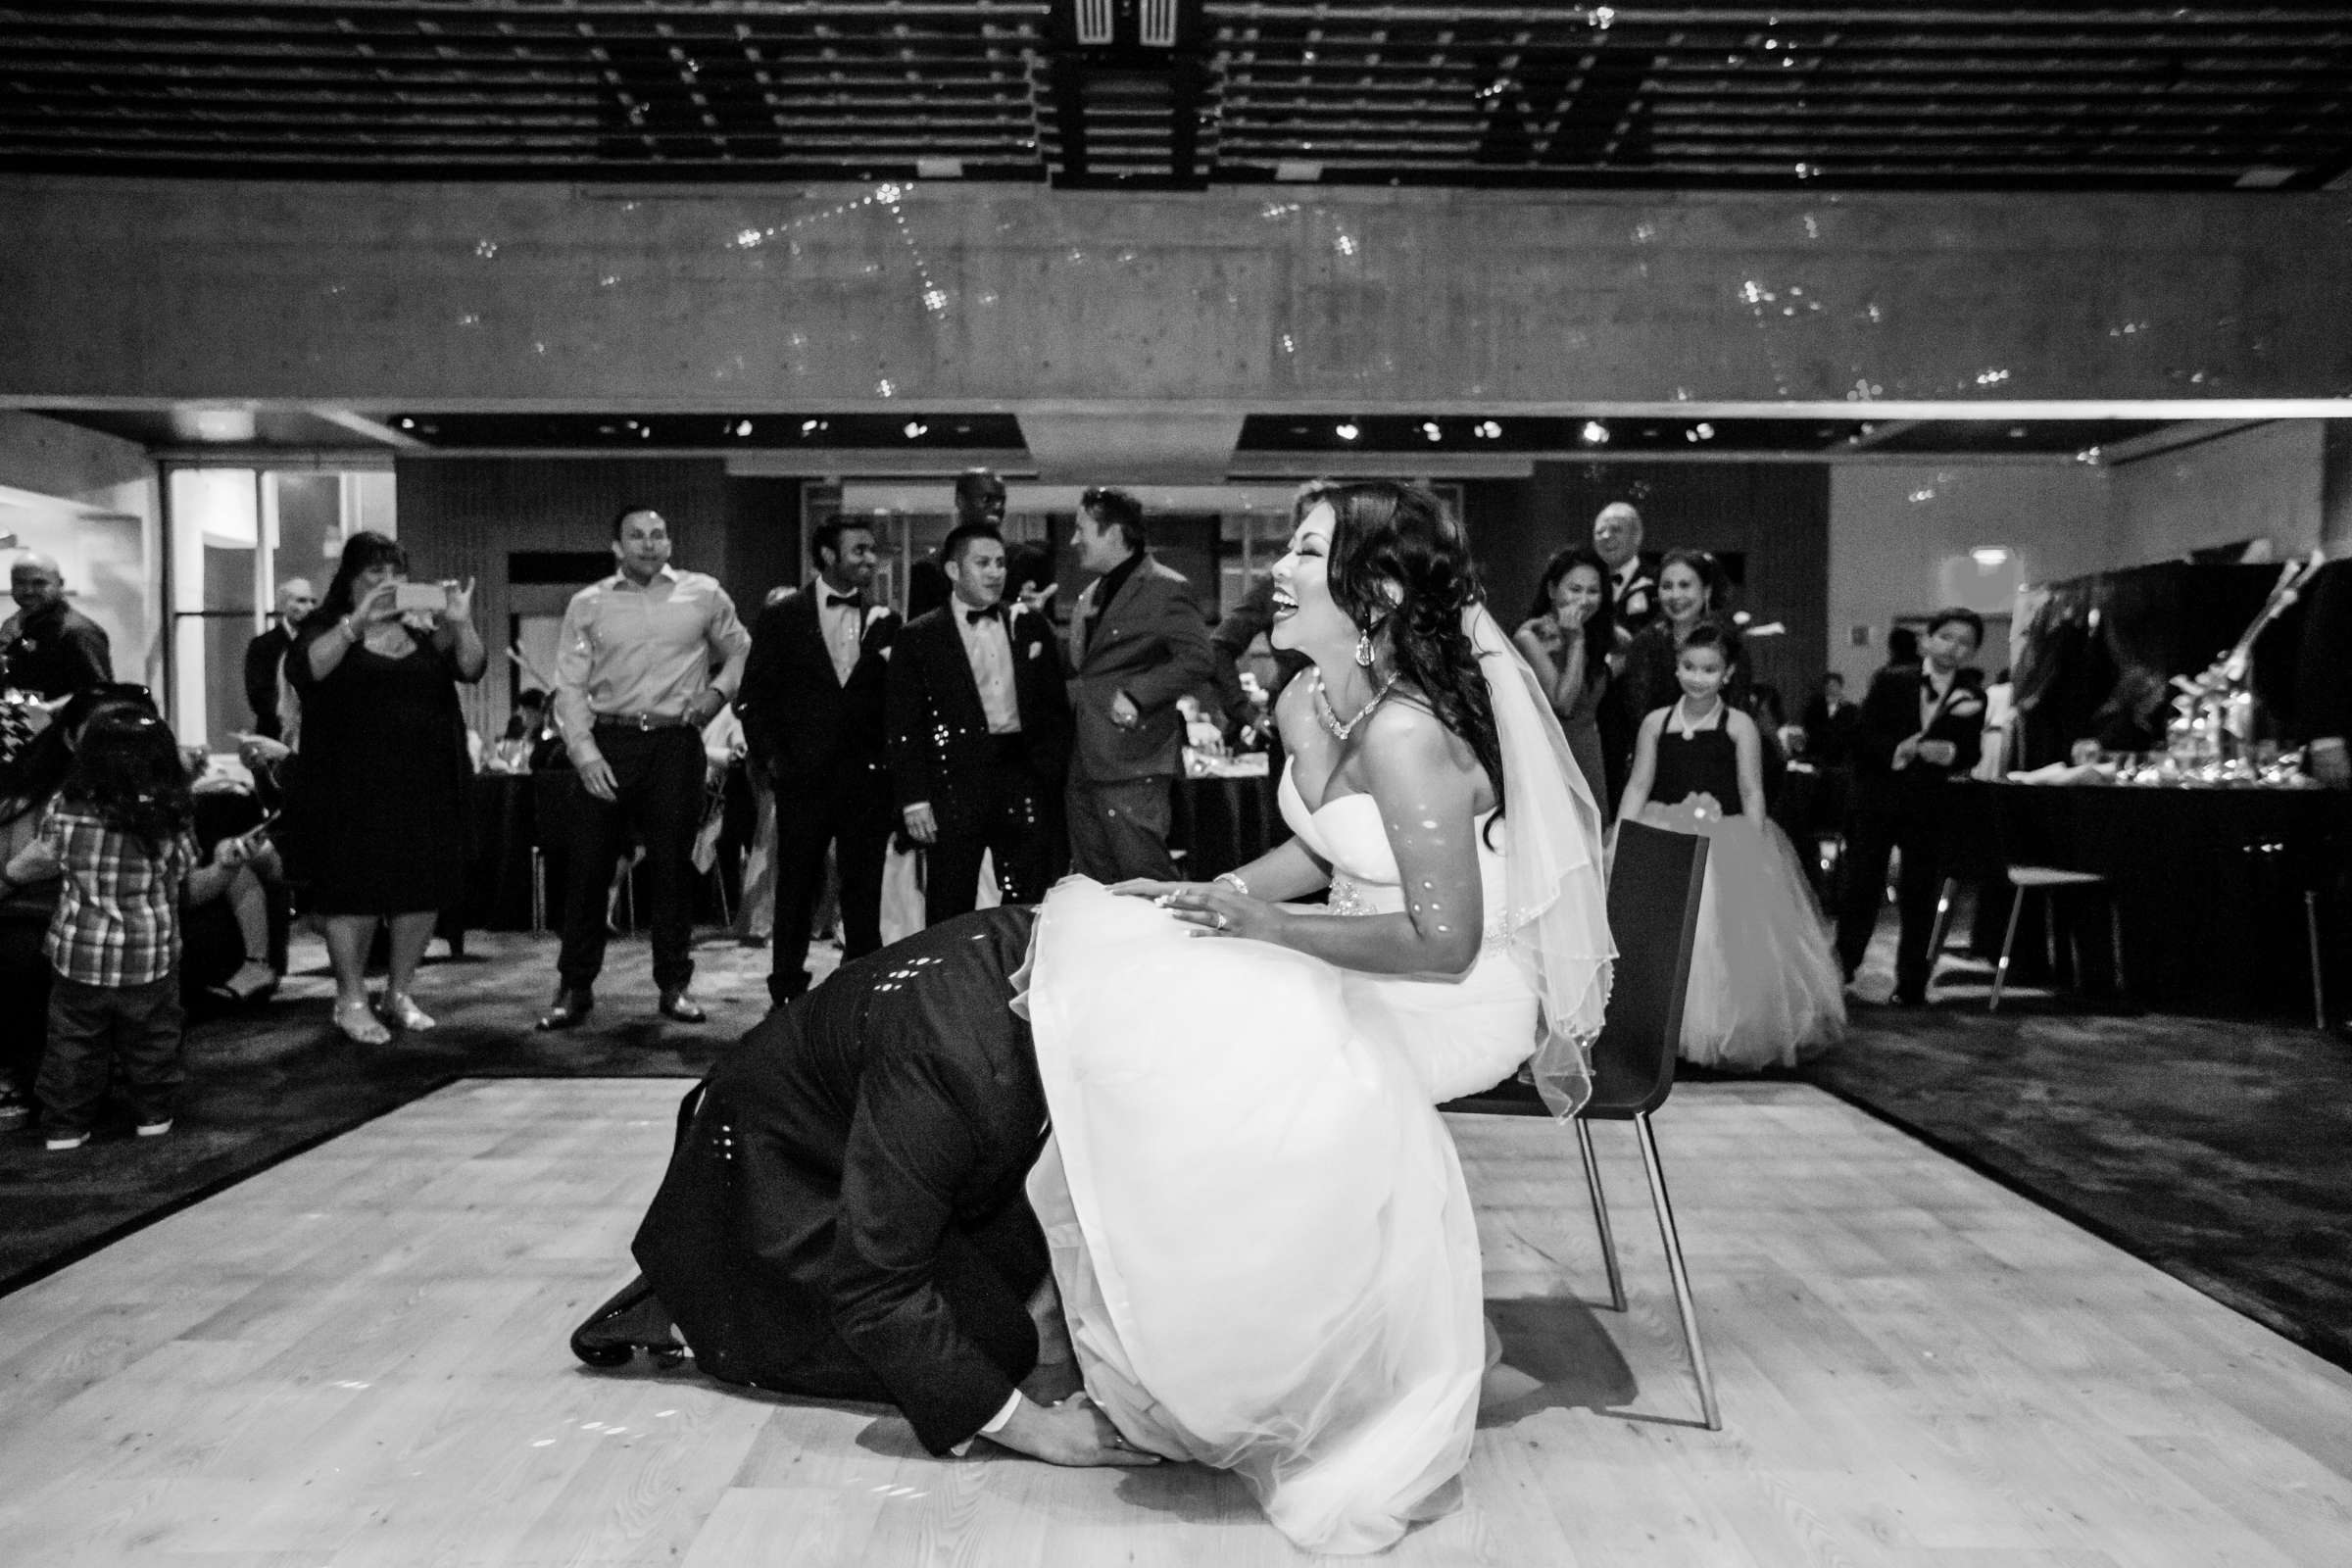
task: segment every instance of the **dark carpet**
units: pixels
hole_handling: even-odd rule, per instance
[[[122,1106],[79,1152],[49,1153],[34,1127],[0,1135],[0,1295],[38,1278],[122,1234],[465,1076],[650,1077],[679,1080],[649,1095],[666,1107],[767,1009],[768,954],[716,937],[698,948],[695,992],[711,1015],[699,1027],[674,1023],[658,1016],[646,944],[615,941],[588,1022],[571,1032],[538,1034],[531,1021],[553,995],[556,939],[510,933],[473,933],[465,958],[428,958],[415,995],[440,1027],[376,1047],[357,1046],[331,1027],[332,990],[320,942],[296,938],[291,974],[275,998],[250,1009],[200,1019],[188,1032],[186,1096],[172,1135],[137,1141]],[[811,966],[829,969],[834,952],[820,945],[811,955]]]
[[[2019,992],[1997,1016],[1983,1011],[1982,970],[1947,962],[1936,1007],[1920,1011],[1858,1006],[1847,1042],[1795,1075],[1879,1115],[2339,1364],[2352,1360],[2352,1048],[2336,1036],[2287,1025],[2147,1015],[2101,1015],[2049,996]],[[554,938],[477,933],[469,958],[429,963],[416,992],[443,1027],[379,1048],[359,1048],[332,1031],[320,949],[298,941],[294,975],[276,999],[249,1012],[203,1021],[190,1032],[188,1100],[175,1132],[161,1140],[133,1141],[125,1122],[107,1127],[81,1152],[48,1154],[31,1128],[0,1136],[0,1294],[44,1275],[129,1230],[466,1075],[648,1076],[649,1104],[665,1108],[766,1010],[767,954],[715,939],[699,949],[696,992],[712,1013],[699,1028],[659,1019],[643,943],[615,943],[592,1020],[570,1034],[535,1034],[529,1022],[552,989]],[[1861,986],[1884,994],[1885,938]]]

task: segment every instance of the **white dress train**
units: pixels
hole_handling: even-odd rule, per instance
[[[1433,1104],[1508,1077],[1536,1045],[1538,999],[1504,943],[1502,857],[1482,847],[1488,943],[1465,976],[1442,983],[1355,973],[1269,943],[1197,937],[1163,908],[1074,877],[1053,890],[1040,912],[1026,1001],[1055,1133],[1030,1181],[1087,1390],[1130,1441],[1160,1454],[1235,1470],[1286,1537],[1309,1551],[1361,1554],[1390,1546],[1412,1522],[1448,1511],[1470,1450],[1486,1351],[1480,1255],[1470,1200],[1452,1143]],[[1336,869],[1329,908],[1337,916],[1399,910],[1404,899],[1378,808],[1368,796],[1341,796],[1308,812],[1286,772],[1279,797],[1288,825]]]

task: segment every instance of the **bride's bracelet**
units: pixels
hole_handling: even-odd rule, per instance
[[[1250,897],[1250,889],[1246,881],[1238,872],[1229,871],[1220,874],[1212,880],[1212,885],[1220,885],[1228,887],[1237,894],[1245,898]]]

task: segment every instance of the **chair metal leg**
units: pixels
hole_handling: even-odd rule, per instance
[[[1929,973],[1928,984],[1932,986],[1948,935],[1951,911],[1955,901],[1957,886],[1957,878],[1947,877],[1941,882],[1936,915],[1932,926],[1927,953]]]
[[[2315,1029],[2325,1030],[2328,1026],[2323,960],[2317,909],[2319,896],[2317,890],[2305,890],[2304,897],[2306,915]]]
[[[1995,971],[1988,1004],[1988,1011],[1997,1010],[2000,1002],[2011,960],[2012,950],[2026,895],[2025,889],[2012,885],[2012,906]]]
[[[1611,1309],[1621,1312],[1627,1311],[1627,1301],[1600,1177],[1588,1123],[1578,1117],[1574,1124],[1589,1190],[1597,1236],[1600,1244],[1609,1289]]]
[[[1633,1118],[1642,1152],[1690,1361],[1696,1379],[1706,1428],[1711,1431],[1722,1430],[1714,1385],[1700,1340],[1694,1304],[1649,1115],[1643,1111]]]
[[[718,866],[714,863],[710,875],[713,883],[719,914],[719,924],[723,927],[732,927],[733,920],[724,878]]]
[[[545,855],[541,848],[534,845],[529,851],[530,870],[531,930],[535,933],[547,930],[546,911]]]

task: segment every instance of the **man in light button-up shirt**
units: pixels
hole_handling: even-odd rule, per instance
[[[564,613],[557,656],[555,709],[582,788],[569,823],[564,930],[556,999],[539,1020],[541,1029],[570,1028],[589,1012],[606,947],[608,892],[626,832],[632,825],[643,838],[654,970],[662,1014],[682,1022],[703,1022],[705,1011],[685,994],[691,979],[692,842],[701,819],[706,768],[700,730],[734,698],[751,642],[727,594],[711,576],[670,567],[671,543],[664,518],[651,508],[629,508],[614,519],[612,548],[618,571],[573,596]]]

